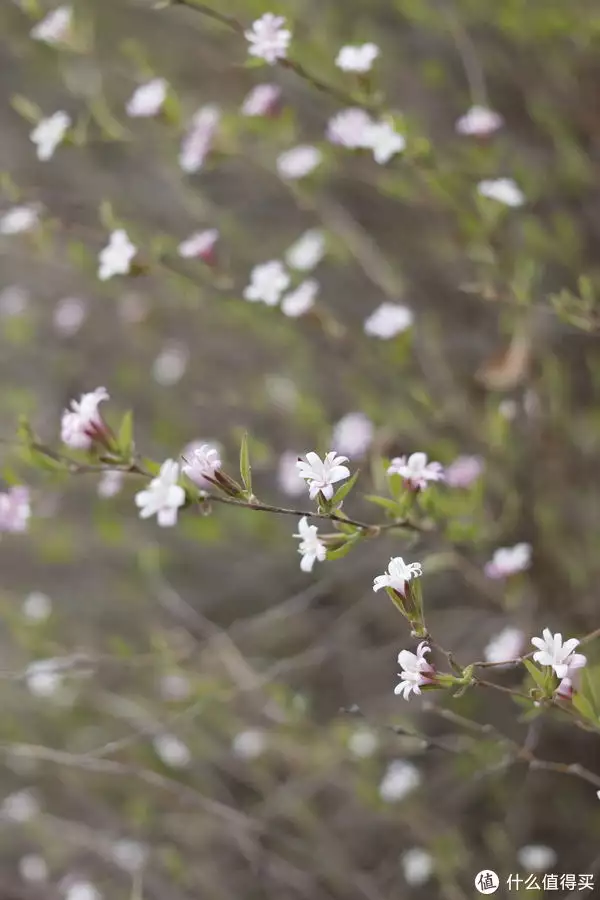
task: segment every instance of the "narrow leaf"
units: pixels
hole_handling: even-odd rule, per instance
[[[339,489],[334,495],[331,502],[331,506],[334,508],[340,505],[341,503],[354,487],[361,470],[357,470],[348,481],[344,484]]]
[[[248,438],[248,434],[244,433],[241,443],[240,456],[240,473],[246,491],[250,494],[252,493],[252,484],[251,467],[249,453]]]
[[[541,671],[528,659],[524,659],[523,663],[538,687],[545,691],[546,681],[546,675]]]
[[[118,446],[123,457],[129,457],[133,451],[133,415],[132,411],[128,411],[124,415],[119,428],[118,435]]]

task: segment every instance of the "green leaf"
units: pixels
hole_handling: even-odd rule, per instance
[[[399,509],[398,504],[395,500],[375,495],[366,495],[365,499],[370,502],[385,509],[393,515],[397,517]]]
[[[586,719],[598,725],[598,718],[590,701],[583,693],[578,692],[573,695],[572,703],[576,710]]]
[[[16,94],[11,99],[11,105],[20,116],[31,124],[36,124],[43,116],[42,110],[33,102],[24,96]]]
[[[133,415],[132,411],[127,411],[124,415],[119,428],[117,440],[119,449],[124,458],[129,458],[132,454],[134,450],[133,437]]]
[[[250,459],[248,441],[248,434],[244,433],[241,441],[240,456],[240,474],[246,491],[250,494],[252,493],[252,480]]]
[[[546,688],[546,681],[547,681],[545,673],[541,671],[528,659],[524,659],[523,663],[538,687],[545,692]]]
[[[336,560],[345,557],[350,551],[354,545],[361,537],[360,533],[356,533],[353,535],[348,537],[348,538],[341,547],[327,551],[327,560]]]
[[[336,507],[340,505],[353,488],[357,480],[361,470],[357,470],[352,476],[334,495],[330,503],[331,507],[335,509]]]

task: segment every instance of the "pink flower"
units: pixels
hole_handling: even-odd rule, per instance
[[[212,146],[221,116],[220,108],[215,105],[207,105],[198,110],[192,119],[187,132],[182,142],[179,157],[179,163],[182,170],[189,174],[197,172],[202,166]]]
[[[160,111],[167,97],[168,87],[166,80],[162,78],[155,78],[137,88],[127,103],[126,108],[127,114],[131,117],[151,117],[157,115]]]
[[[370,419],[362,412],[351,412],[344,416],[336,425],[333,431],[332,442],[341,452],[346,454],[350,457],[361,457],[365,455],[373,441],[374,433],[374,426]]]
[[[457,488],[468,488],[479,478],[483,471],[484,464],[481,458],[477,456],[459,456],[445,469],[445,481],[450,487]]]
[[[29,489],[24,486],[13,486],[6,492],[0,493],[0,532],[23,532],[27,530],[27,524],[31,514]]]
[[[341,111],[330,119],[327,128],[327,137],[330,142],[353,149],[370,147],[370,130],[374,124],[372,119],[362,108],[352,107]]]
[[[299,496],[305,493],[305,483],[299,473],[297,465],[298,459],[298,454],[291,451],[285,451],[281,456],[279,460],[277,472],[277,482],[280,489],[286,494],[290,496]]]
[[[458,119],[455,126],[457,133],[467,136],[481,137],[485,137],[489,136],[501,128],[504,123],[503,117],[499,114],[485,107],[478,105],[474,105],[469,109],[467,113]]]
[[[217,229],[208,229],[203,231],[195,233],[179,244],[178,249],[179,255],[183,258],[196,258],[210,264],[215,262],[215,248],[219,237],[219,233]]]
[[[421,452],[417,452],[408,457],[404,456],[393,459],[387,471],[389,475],[398,474],[403,478],[406,486],[412,490],[424,490],[430,481],[438,481],[443,479],[444,475],[440,462],[428,462],[427,455]]]
[[[272,13],[266,13],[253,23],[251,28],[244,33],[249,44],[248,51],[249,55],[262,59],[270,65],[274,65],[279,59],[283,59],[287,56],[287,52],[292,35],[290,31],[284,28],[286,20],[281,16],[277,16]]]
[[[527,543],[521,543],[509,548],[499,548],[495,551],[491,560],[486,563],[484,570],[487,577],[494,579],[502,579],[523,571],[529,568],[531,564],[531,546]]]
[[[206,443],[192,449],[186,458],[182,470],[185,475],[198,486],[204,488],[209,487],[215,480],[215,475],[221,467],[222,463],[218,449]]]
[[[255,86],[246,97],[242,105],[241,111],[243,116],[250,117],[270,117],[275,115],[279,111],[281,95],[281,88],[274,84],[266,83]]]
[[[420,642],[417,648],[416,654],[404,649],[398,654],[398,662],[403,669],[399,674],[401,680],[394,690],[395,694],[403,696],[405,700],[409,699],[411,692],[419,696],[421,686],[433,683],[435,676],[435,668],[424,658],[430,651],[430,647],[424,642]]]
[[[70,409],[64,410],[61,422],[61,439],[65,444],[73,449],[89,450],[95,441],[105,442],[108,435],[108,430],[98,410],[99,404],[103,401],[109,399],[109,395],[104,387],[99,387],[95,391],[81,395],[79,401],[71,400]]]

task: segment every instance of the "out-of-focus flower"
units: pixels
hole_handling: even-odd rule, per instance
[[[484,462],[479,456],[468,456],[458,456],[445,470],[444,475],[445,484],[453,488],[469,488],[481,475],[484,468]]]
[[[428,881],[433,871],[434,864],[433,857],[426,851],[420,848],[411,848],[402,855],[401,863],[405,880],[411,886],[419,886]]]
[[[394,458],[387,470],[388,475],[399,474],[404,480],[405,486],[411,490],[417,491],[425,489],[430,481],[434,482],[443,480],[444,474],[441,464],[435,461],[429,462],[426,453],[416,452],[407,457],[405,456]]]
[[[81,327],[86,317],[86,305],[82,299],[71,297],[67,297],[59,300],[55,307],[53,315],[53,324],[56,331],[63,337],[70,337],[77,333]]]
[[[402,557],[392,557],[388,566],[388,570],[383,574],[375,577],[373,589],[376,592],[384,588],[390,588],[403,596],[405,596],[406,586],[409,581],[422,575],[422,568],[420,563],[405,563]]]
[[[314,500],[320,492],[327,500],[331,500],[334,493],[334,484],[349,477],[351,471],[343,464],[349,460],[344,456],[338,456],[336,451],[329,451],[322,461],[316,452],[312,451],[307,453],[304,460],[298,460],[297,465],[300,476],[306,481],[309,488],[309,497]]]
[[[118,866],[124,870],[133,874],[142,869],[148,860],[149,856],[149,851],[147,846],[138,841],[127,839],[116,841],[112,848],[112,855],[113,859]]]
[[[40,622],[47,620],[50,616],[52,612],[52,602],[50,596],[38,591],[34,591],[29,594],[22,603],[22,611],[24,616],[31,621]]]
[[[281,456],[279,460],[277,472],[277,481],[280,488],[283,492],[289,496],[299,496],[305,493],[305,483],[299,473],[297,468],[298,454],[291,451],[285,451]]]
[[[103,281],[107,280],[117,275],[130,273],[131,263],[137,252],[137,248],[133,245],[124,229],[117,229],[110,234],[109,243],[100,251],[99,258],[98,278]]]
[[[487,562],[484,569],[485,573],[489,578],[496,579],[502,579],[523,571],[529,568],[531,564],[531,555],[532,551],[531,546],[527,543],[520,543],[512,547],[506,548],[498,548],[494,553],[491,560]]]
[[[403,135],[399,134],[389,122],[381,121],[383,122],[373,123],[368,127],[365,138],[366,146],[372,149],[375,161],[380,164],[385,164],[394,156],[403,151],[406,147],[406,140]]]
[[[299,399],[298,389],[291,379],[280,375],[267,374],[264,379],[266,396],[274,405],[287,412],[293,412],[297,407]]]
[[[102,895],[98,888],[90,882],[82,880],[75,880],[70,883],[67,888],[65,894],[65,900],[102,900]]]
[[[17,533],[26,532],[28,525],[28,521],[31,515],[30,496],[29,489],[25,486],[13,486],[5,492],[0,493],[0,532],[8,532]]]
[[[58,111],[51,116],[40,120],[30,135],[30,139],[36,146],[36,151],[38,159],[42,161],[47,161],[52,157],[56,148],[63,140],[67,131],[71,124],[71,118],[65,111]]]
[[[163,675],[160,679],[159,684],[159,688],[161,696],[165,701],[181,702],[189,698],[191,691],[191,686],[188,678],[183,674],[174,672]]]
[[[521,654],[524,646],[525,636],[521,630],[515,627],[507,626],[491,639],[484,649],[484,661],[497,664],[518,658]]]
[[[306,176],[313,172],[322,161],[322,154],[319,149],[311,145],[299,145],[279,155],[276,162],[278,172],[281,178],[285,180],[297,180]]]
[[[69,39],[71,30],[72,20],[72,8],[68,5],[63,5],[50,12],[31,29],[30,36],[34,39],[50,44],[57,44],[65,42]]]
[[[128,325],[133,324],[138,324],[144,320],[147,316],[149,307],[147,300],[144,295],[136,291],[128,290],[119,297],[118,306],[118,310],[119,316],[124,323]]]
[[[163,734],[156,737],[153,741],[153,745],[156,753],[163,763],[172,768],[187,768],[191,762],[192,756],[188,746],[173,734]]]
[[[163,78],[154,78],[136,89],[126,104],[126,113],[131,117],[151,117],[157,115],[160,111],[167,97],[168,86],[167,81]]]
[[[203,231],[195,233],[179,244],[178,250],[179,255],[183,258],[193,258],[200,259],[208,263],[213,263],[215,258],[215,247],[219,238],[219,231],[216,229],[208,229]]]
[[[43,857],[37,854],[27,854],[19,859],[18,868],[20,877],[25,881],[32,883],[39,883],[47,881],[49,876],[49,869]]]
[[[379,792],[381,799],[387,802],[397,802],[403,799],[420,785],[421,781],[421,776],[419,770],[412,764],[404,760],[396,760],[391,762],[379,786]]]
[[[298,524],[299,532],[293,535],[301,541],[298,550],[302,557],[300,565],[301,570],[305,572],[311,572],[313,568],[315,561],[325,561],[327,551],[325,545],[318,536],[318,527],[308,524],[307,517],[302,517]]]
[[[296,318],[306,314],[314,305],[315,299],[319,289],[319,285],[317,281],[313,279],[308,279],[303,282],[294,290],[284,296],[281,302],[281,307],[282,311],[287,317]]]
[[[245,32],[245,36],[249,44],[248,51],[249,55],[262,59],[270,65],[274,65],[278,60],[286,58],[288,49],[292,36],[290,31],[284,27],[286,23],[285,17],[277,16],[272,13],[266,13],[258,19],[254,21],[250,29]]]
[[[9,285],[0,292],[0,316],[5,317],[21,316],[25,313],[29,305],[30,297],[28,291],[24,288],[18,285]]]
[[[557,854],[553,849],[545,845],[536,845],[532,844],[521,847],[517,854],[518,861],[525,871],[530,872],[546,872],[554,867],[557,861]]]
[[[320,229],[310,229],[300,236],[300,238],[290,246],[285,255],[285,261],[290,268],[300,271],[310,271],[316,267],[322,259],[325,253],[325,233]]]
[[[351,412],[341,418],[334,428],[331,443],[336,446],[341,453],[345,454],[350,458],[364,456],[372,443],[374,435],[374,426],[370,419],[362,412]]]
[[[497,201],[505,205],[512,207],[521,207],[525,202],[525,196],[513,179],[507,178],[501,178],[497,179],[490,179],[481,181],[477,186],[477,190],[480,196]]]
[[[97,493],[101,498],[106,499],[112,498],[118,494],[122,488],[125,477],[123,471],[114,470],[110,470],[103,473],[98,484]]]
[[[351,107],[337,113],[329,120],[327,128],[327,137],[330,142],[352,149],[371,147],[370,138],[370,129],[375,124],[366,111],[357,107]]]
[[[108,432],[98,408],[100,403],[109,399],[109,395],[104,387],[100,387],[91,392],[80,395],[79,401],[71,400],[70,409],[64,409],[61,421],[61,441],[73,449],[89,450],[94,442],[98,440],[105,440]]]
[[[502,127],[504,123],[503,117],[498,113],[486,107],[478,105],[474,105],[462,116],[457,121],[455,126],[457,133],[467,136],[486,137],[494,133]]]
[[[179,342],[171,341],[163,348],[154,361],[152,368],[152,373],[155,381],[159,384],[167,387],[178,383],[184,375],[188,365],[189,357],[189,353],[186,346]]]
[[[282,294],[288,287],[290,283],[290,277],[280,260],[273,260],[256,266],[251,270],[250,283],[244,290],[243,295],[246,300],[253,302],[260,301],[271,307],[278,304]]]
[[[5,797],[0,807],[0,817],[12,821],[22,823],[30,821],[40,814],[41,808],[38,800],[31,790],[25,789],[13,793]]]
[[[235,755],[243,759],[254,759],[263,754],[266,748],[266,737],[264,731],[257,729],[248,729],[237,734],[234,738],[232,744],[232,749]]]
[[[563,679],[587,664],[586,656],[574,652],[580,641],[575,638],[568,639],[563,644],[562,633],[552,634],[549,628],[544,628],[541,638],[537,637],[532,638],[531,642],[537,649],[532,658],[541,666],[551,666],[558,678]]]
[[[33,662],[27,668],[25,674],[25,683],[30,693],[34,696],[40,698],[47,698],[55,695],[62,685],[63,681],[61,661],[56,659],[47,659]]]
[[[379,55],[380,51],[379,47],[373,43],[366,43],[362,45],[347,45],[341,48],[336,58],[335,63],[337,67],[344,71],[351,72],[364,73],[370,70],[375,60]]]
[[[426,656],[430,651],[430,647],[424,642],[420,642],[417,648],[416,654],[404,649],[398,654],[398,662],[402,669],[399,674],[401,681],[396,687],[394,693],[403,696],[405,700],[409,699],[411,693],[421,695],[421,685],[434,683],[435,670],[431,664],[427,661]]]
[[[279,110],[281,95],[281,88],[274,84],[266,83],[255,86],[248,94],[243,102],[241,109],[242,115],[249,117],[265,117],[272,116]]]
[[[29,205],[22,205],[13,207],[5,212],[0,217],[0,234],[7,235],[12,235],[22,233],[32,229],[39,223],[39,211],[35,206]]]
[[[367,318],[364,324],[365,334],[382,339],[390,339],[407,330],[413,324],[414,315],[410,309],[404,305],[384,302]]]
[[[222,466],[219,450],[213,445],[205,443],[195,449],[188,455],[182,469],[183,473],[193,482],[198,486],[203,488],[210,487],[214,481],[216,474]]]
[[[162,464],[158,476],[152,479],[148,487],[135,495],[135,503],[140,509],[140,518],[144,519],[156,515],[159,526],[164,527],[171,527],[175,525],[177,520],[178,510],[185,502],[185,490],[178,484],[179,472],[179,464],[172,459],[168,459]]]
[[[350,751],[355,757],[362,758],[366,758],[374,754],[379,745],[379,740],[376,733],[371,729],[366,727],[362,727],[355,730],[350,736],[348,740],[348,747]]]
[[[192,174],[200,170],[212,146],[221,116],[220,108],[215,105],[206,105],[195,113],[182,142],[179,155],[179,163],[182,170],[188,174]]]

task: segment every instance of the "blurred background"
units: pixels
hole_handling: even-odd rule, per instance
[[[506,695],[474,689],[458,699],[433,692],[407,702],[394,695],[398,651],[414,644],[402,616],[371,584],[395,554],[424,563],[423,590],[431,632],[464,663],[482,659],[490,641],[511,627],[525,645],[546,626],[580,637],[598,626],[598,552],[600,137],[600,11],[595,3],[517,0],[282,0],[271,10],[260,0],[206,0],[226,21],[183,3],[106,0],[75,1],[67,33],[44,40],[31,32],[56,6],[41,0],[0,0],[0,376],[1,457],[5,482],[30,485],[32,516],[27,533],[1,535],[0,900],[35,898],[169,900],[375,900],[473,897],[475,873],[593,873],[599,869],[600,807],[593,785],[561,773],[528,770],[513,748],[526,746],[540,758],[598,769],[598,737],[549,712],[533,718]],[[160,462],[199,440],[220,447],[226,469],[236,478],[241,436],[249,432],[255,491],[263,501],[308,511],[309,499],[293,468],[298,453],[336,448],[362,473],[346,511],[366,521],[381,522],[385,513],[364,496],[386,492],[383,459],[421,449],[445,466],[466,454],[484,465],[464,486],[431,488],[425,507],[437,526],[425,536],[399,532],[360,543],[346,558],[300,572],[295,518],[218,506],[210,516],[183,515],[173,530],[139,519],[133,500],[141,479],[58,475],[26,464],[15,445],[19,417],[27,416],[40,440],[59,449],[61,412],[71,399],[100,385],[112,394],[103,410],[112,424],[132,408],[137,449]],[[283,256],[308,229],[324,237],[317,305],[301,318],[242,298],[253,266]],[[387,165],[325,141],[326,125],[349,96],[392,113],[408,147]],[[246,40],[236,29],[269,11],[285,14],[294,34],[290,54],[303,68],[248,66]],[[208,104],[220,107],[220,123],[205,164],[185,174],[177,158],[192,115]],[[99,281],[98,254],[120,226],[140,250],[131,274]],[[531,569],[503,582],[485,577],[484,566],[497,548],[523,542],[533,546]],[[65,110],[73,128],[50,160],[40,161],[30,134],[37,120]],[[307,180],[280,177],[279,154],[304,143],[320,147],[324,161]],[[381,47],[374,70],[364,79],[334,66],[341,45],[368,41]],[[136,88],[159,76],[170,85],[164,108],[153,117],[128,116],[127,103]],[[414,315],[413,326],[386,340],[364,324],[383,303],[406,305]],[[477,104],[499,113],[503,123],[491,134],[466,133],[456,123]],[[278,107],[252,117],[242,111],[248,92],[266,82],[281,90]],[[179,243],[208,228],[220,232],[214,253],[205,259],[181,258]],[[513,178],[523,199],[513,204],[480,196],[478,183]],[[27,228],[6,225],[8,212],[24,205],[34,212]],[[520,690],[522,674],[512,669],[489,676]]]

